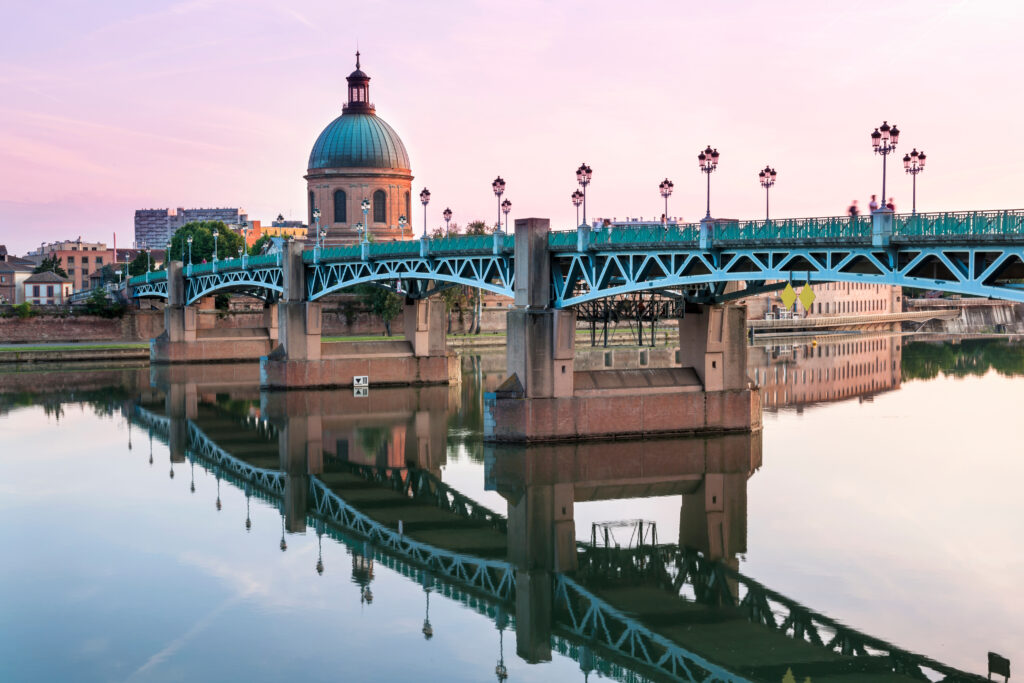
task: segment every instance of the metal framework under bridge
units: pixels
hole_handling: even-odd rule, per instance
[[[576,230],[553,232],[549,235],[553,305],[560,308],[635,291],[676,290],[680,297],[706,302],[723,301],[726,283],[745,282],[752,291],[778,288],[767,283],[849,282],[910,287],[1024,302],[1024,210],[920,214],[876,214],[869,216],[746,221],[707,220],[699,224],[641,224],[598,231],[582,226]],[[453,285],[462,285],[512,297],[514,290],[514,236],[497,233],[493,235],[453,237],[308,249],[303,255],[309,301],[360,284],[373,284],[419,298]],[[283,290],[283,278],[280,256],[271,254],[186,266],[186,303],[219,291],[242,291],[271,300]],[[134,297],[167,297],[166,271],[134,277],[129,282]]]
[[[949,683],[979,683],[986,679],[907,651],[830,619],[691,549],[670,545],[621,550],[580,546],[577,579],[555,573],[552,648],[617,680],[638,681],[635,670],[667,674],[684,681],[712,683],[749,680],[693,653],[610,604],[576,581],[586,581],[588,585],[638,581],[657,584],[674,595],[691,590],[695,601],[744,609],[748,619],[791,639],[802,641],[840,655],[851,656],[859,663],[850,671],[893,672],[918,680],[939,680]],[[314,476],[310,478],[309,525],[383,564],[489,616],[503,629],[515,604],[516,570],[511,563],[457,553],[411,539],[363,514]],[[186,457],[223,480],[283,510],[287,474],[254,466],[226,452],[189,420]],[[505,519],[447,486],[438,487],[428,472],[412,478],[410,469],[354,466],[352,470],[365,478],[414,496],[428,496],[440,507],[469,519],[484,520],[499,529],[508,523]],[[135,405],[131,418],[166,440],[170,432],[170,419]]]

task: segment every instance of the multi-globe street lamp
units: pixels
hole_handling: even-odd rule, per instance
[[[150,271],[152,270],[151,261],[151,250],[147,246],[146,250],[147,260],[147,264],[146,281],[149,282]]]
[[[446,208],[442,214],[446,224],[445,232],[446,238],[449,234],[449,224],[453,214],[450,208]]]
[[[368,214],[370,207],[370,202],[368,199],[364,198],[360,204],[363,215],[363,224],[364,230],[363,237],[363,241],[369,241],[369,229]]]
[[[401,232],[404,236],[404,229],[408,222],[407,218],[404,214],[399,216],[398,223]]]
[[[576,224],[579,225],[580,223],[580,207],[583,201],[583,193],[577,189],[572,193],[571,198],[573,204],[576,209]]]
[[[510,200],[506,199],[501,203],[501,209],[505,216],[505,232],[509,231],[508,230],[508,215],[511,210],[511,204]]]
[[[895,150],[897,145],[900,132],[895,124],[890,127],[885,120],[883,124],[872,132],[871,137],[873,149],[875,153],[881,155],[883,159],[883,172],[881,202],[884,207],[886,200],[886,162],[887,156]]]
[[[672,194],[675,184],[666,177],[659,185],[660,194],[664,199],[665,208],[663,216],[663,226],[667,228],[668,222],[668,199]]]
[[[711,219],[710,208],[710,175],[716,170],[719,160],[719,152],[709,146],[699,154],[698,159],[699,167],[702,172],[707,174],[707,204],[706,219]]]
[[[912,206],[912,214],[916,215],[916,176],[925,169],[926,157],[924,151],[918,152],[915,147],[910,154],[904,156],[903,160],[905,171],[912,176],[913,183]]]
[[[192,249],[193,237],[190,233],[187,238],[188,250],[188,263],[187,274],[191,276],[192,262]]]
[[[315,234],[317,239],[316,246],[319,250],[322,246],[321,240],[321,236],[322,232],[320,228],[320,219],[321,213],[319,208],[314,208],[312,215],[315,222]]]
[[[212,235],[214,239],[215,245],[214,244],[213,260],[215,264],[218,260],[218,251],[217,242],[218,244],[219,230],[214,228]]]
[[[424,210],[423,237],[426,238],[427,232],[427,215],[426,208],[429,202],[431,194],[427,188],[424,188],[419,195],[420,200]]]
[[[766,192],[766,221],[769,221],[769,193],[770,189],[775,183],[777,175],[775,170],[767,165],[764,169],[760,171],[758,175],[761,186],[765,188]]]
[[[576,176],[578,184],[582,187],[582,189],[583,224],[586,224],[586,187],[590,184],[592,176],[592,168],[582,162],[580,166],[576,171]]]
[[[497,207],[498,211],[497,216],[498,229],[501,230],[501,214],[502,196],[505,190],[506,183],[499,175],[492,183],[492,189],[497,198]]]

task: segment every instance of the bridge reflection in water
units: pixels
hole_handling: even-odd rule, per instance
[[[761,434],[647,441],[640,447],[622,442],[487,449],[484,453],[486,486],[507,501],[504,511],[490,510],[441,480],[450,421],[470,409],[463,400],[475,390],[444,387],[371,391],[368,398],[323,391],[257,392],[244,369],[218,365],[194,369],[171,366],[153,370],[153,390],[128,407],[132,420],[169,444],[172,462],[205,468],[221,481],[279,509],[282,521],[280,548],[287,549],[288,534],[311,530],[347,546],[362,601],[372,603],[374,570],[382,564],[438,595],[458,601],[492,619],[501,634],[514,629],[516,653],[527,662],[545,662],[557,652],[577,660],[584,676],[595,671],[618,680],[780,681],[790,668],[800,680],[922,680],[972,681],[981,679],[859,632],[775,592],[739,572],[737,556],[747,550],[747,482],[761,466]],[[667,495],[681,496],[678,543],[622,548],[598,548],[576,542],[575,503]],[[428,613],[422,633],[432,636]],[[481,374],[478,359],[469,367]],[[495,673],[502,680],[502,660]]]

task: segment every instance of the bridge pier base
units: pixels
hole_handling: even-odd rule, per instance
[[[657,369],[574,371],[575,313],[553,308],[550,291],[549,220],[532,218],[516,220],[515,259],[515,307],[507,313],[507,380],[494,392],[485,394],[485,440],[519,442],[595,439],[666,434],[687,434],[755,431],[761,427],[760,393],[746,379],[745,312],[742,307],[723,305],[696,307],[679,323],[682,367]]]
[[[288,244],[284,261],[284,294],[278,306],[280,345],[261,359],[261,388],[272,389],[352,386],[355,377],[366,376],[373,386],[441,384],[457,383],[459,379],[458,357],[447,353],[443,303],[437,300],[408,300],[405,307],[404,324],[405,340],[389,340],[322,344],[320,303],[305,301],[304,269],[300,244]]]
[[[154,364],[194,363],[251,361],[269,352],[271,345],[271,335],[277,332],[257,329],[221,330],[198,330],[196,306],[186,305],[184,280],[181,262],[169,261],[168,266],[167,283],[168,299],[164,310],[165,330],[161,335],[150,341],[150,361]]]

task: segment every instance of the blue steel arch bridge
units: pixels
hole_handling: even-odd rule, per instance
[[[645,224],[601,230],[587,228],[549,233],[547,248],[550,260],[551,302],[555,308],[565,308],[607,297],[638,292],[658,292],[701,303],[714,303],[738,296],[726,293],[727,284],[743,282],[748,288],[742,295],[779,288],[788,283],[848,282],[909,287],[1024,302],[1024,210],[910,214],[877,213],[871,216],[743,221],[709,219],[697,224]],[[515,237],[497,232],[493,235],[451,237],[309,249],[303,253],[306,299],[312,301],[356,285],[372,284],[419,299],[451,286],[461,285],[512,297],[515,289]],[[279,253],[185,266],[185,304],[218,292],[244,292],[273,302],[284,290],[284,272]],[[166,270],[131,278],[128,283],[132,297],[168,298]]]
[[[815,680],[846,680],[980,682],[986,679],[907,651],[820,614],[695,550],[671,544],[622,549],[577,545],[579,570],[572,575],[554,573],[551,648],[577,661],[584,672],[598,670],[603,676],[622,681],[669,680],[714,682],[781,680],[785,667],[737,668],[707,659],[664,634],[650,615],[642,619],[601,597],[601,588],[623,584],[634,588],[638,583],[658,590],[661,604],[676,601],[690,606],[672,618],[693,625],[694,605],[714,605],[747,623],[745,645],[817,652],[803,669]],[[420,542],[377,520],[333,490],[329,466],[322,475],[308,476],[306,522],[318,532],[450,599],[458,601],[495,621],[497,628],[516,627],[517,567],[503,558],[488,558]],[[133,403],[128,418],[168,444],[176,424],[184,426],[186,459],[252,496],[280,509],[283,519],[290,473],[253,464],[221,447],[193,419],[169,418]],[[430,503],[458,518],[481,522],[496,531],[507,531],[507,520],[446,486],[429,473],[409,467],[380,467],[343,464],[350,474],[377,486],[393,488],[402,499],[428,498]],[[277,428],[269,421],[249,417],[236,419],[235,429],[249,429],[273,437]],[[721,615],[707,624],[721,623]]]

